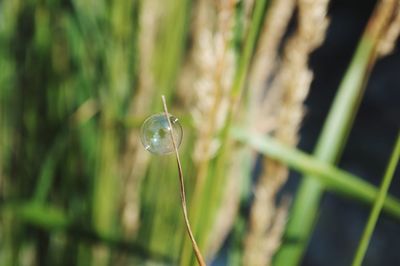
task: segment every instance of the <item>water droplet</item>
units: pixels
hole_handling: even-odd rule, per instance
[[[174,149],[172,141],[169,130],[169,124],[164,113],[160,113],[151,116],[144,121],[141,127],[141,134],[140,134],[142,143],[146,150],[150,152],[155,154],[162,155],[172,153]],[[172,124],[174,136],[178,149],[181,143],[183,134],[182,127],[178,119],[170,114],[169,118]]]

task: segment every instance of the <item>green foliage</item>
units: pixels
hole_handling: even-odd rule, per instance
[[[150,2],[136,0],[96,1],[64,0],[39,1],[5,0],[0,2],[0,237],[0,265],[21,265],[23,260],[37,265],[138,265],[156,263],[163,265],[192,265],[194,261],[192,248],[186,234],[180,207],[178,176],[174,158],[150,156],[139,145],[138,130],[145,117],[162,111],[160,95],[164,94],[184,128],[184,140],[180,150],[186,186],[190,218],[201,249],[208,252],[211,229],[215,222],[228,178],[228,167],[234,149],[244,147],[235,159],[240,162],[241,199],[247,199],[250,191],[253,156],[251,149],[280,162],[305,175],[306,196],[300,196],[294,201],[295,215],[312,218],[318,207],[319,199],[324,189],[372,205],[378,193],[378,189],[356,176],[339,169],[333,165],[339,157],[354,118],[363,87],[368,76],[371,42],[363,39],[341,87],[335,106],[329,116],[315,155],[308,155],[295,148],[285,146],[268,136],[261,136],[251,133],[241,126],[234,127],[236,114],[241,112],[239,99],[245,87],[268,1],[256,1],[247,32],[244,23],[244,1],[239,1],[235,6],[235,26],[233,44],[237,59],[236,74],[228,94],[230,105],[227,118],[218,135],[222,143],[219,152],[204,165],[204,181],[195,180],[201,170],[191,157],[197,134],[188,110],[183,108],[184,91],[177,91],[179,75],[191,45],[190,24],[194,7],[190,0],[161,0],[156,6],[146,6]],[[248,222],[242,217],[236,217],[234,240],[228,251],[231,265],[240,265],[242,240]],[[400,219],[400,201],[394,197],[380,194],[383,211]],[[303,231],[301,238],[307,239],[312,232],[312,220],[305,224],[294,218],[289,228]],[[123,209],[131,203],[137,208],[137,226],[130,230]],[[147,15],[147,9],[154,11],[157,24],[156,30],[139,26],[141,22],[151,27],[153,21]],[[295,265],[305,248],[306,240],[300,248],[300,255],[291,256],[286,265]],[[150,41],[139,38],[148,32]],[[132,185],[129,177],[138,174]],[[302,205],[310,207],[308,213]],[[280,250],[285,254],[286,245]],[[134,194],[132,202],[126,202]]]

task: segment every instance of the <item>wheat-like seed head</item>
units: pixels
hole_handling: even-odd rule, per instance
[[[299,11],[298,16],[298,27],[294,35],[290,37],[284,48],[283,58],[278,70],[264,99],[258,106],[258,110],[254,112],[260,115],[253,121],[262,121],[264,116],[268,118],[268,122],[273,121],[273,133],[277,139],[289,145],[296,145],[298,137],[297,132],[304,113],[303,103],[308,93],[312,78],[312,73],[308,68],[308,59],[311,52],[323,42],[328,22],[326,16],[328,0],[299,0],[297,3]],[[286,181],[288,174],[288,168],[267,158],[264,161],[263,171],[254,192],[255,196],[250,215],[250,228],[245,240],[245,250],[243,260],[245,265],[269,265],[273,255],[279,247],[286,219],[287,204],[281,205],[286,207],[277,207],[276,200],[276,195],[280,188]],[[269,125],[263,125],[256,128],[264,133]],[[261,78],[255,83],[257,90],[262,85]],[[273,4],[278,6],[278,2]]]
[[[396,40],[399,38],[400,32],[400,1],[397,1],[396,5],[398,6],[394,9],[394,11],[393,18],[389,24],[386,31],[378,44],[378,52],[380,56],[385,56],[391,53],[394,49],[396,44]]]
[[[228,95],[232,84],[235,67],[235,59],[233,50],[230,46],[232,35],[234,13],[234,1],[219,1],[216,9],[212,3],[206,1],[200,1],[197,16],[195,19],[194,40],[194,45],[191,57],[196,79],[191,81],[193,85],[190,91],[194,92],[190,108],[197,134],[193,155],[194,161],[199,162],[208,160],[214,156],[219,147],[219,141],[216,136],[218,132],[223,126],[225,122],[229,105],[229,100]]]

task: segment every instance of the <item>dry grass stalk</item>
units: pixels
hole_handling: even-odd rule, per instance
[[[257,108],[261,103],[262,92],[265,87],[266,81],[272,72],[276,60],[278,47],[294,9],[295,0],[284,0],[280,1],[274,1],[271,5],[265,19],[263,30],[261,34],[258,47],[249,75],[249,86],[251,89],[250,102],[252,103],[249,107],[251,110],[246,121],[256,122],[251,120],[256,116]],[[219,208],[216,219],[210,234],[208,254],[213,255],[222,244],[232,227],[239,208],[240,196],[240,183],[244,172],[239,168],[243,166],[235,161],[230,163],[230,165],[227,176],[229,176],[224,193],[221,206]],[[253,1],[245,1],[245,16],[250,17],[251,13],[251,9],[254,3]],[[240,158],[243,151],[240,149],[233,149],[231,158]]]
[[[266,132],[271,125],[271,123],[262,122],[260,127],[260,118],[257,114],[260,110],[260,106],[263,102],[262,100],[265,92],[266,82],[270,79],[277,64],[278,49],[291,17],[292,17],[294,11],[296,0],[282,0],[280,1],[273,1],[267,12],[257,48],[249,75],[249,97],[250,104],[249,117],[253,126],[257,126],[262,132]]]
[[[195,239],[191,229],[190,223],[188,217],[186,202],[186,198],[184,182],[183,173],[178,150],[174,134],[173,133],[173,128],[170,120],[170,116],[168,112],[166,101],[164,95],[162,95],[162,99],[164,110],[165,116],[169,126],[169,130],[176,158],[178,168],[180,187],[181,204],[185,223],[188,234],[192,243],[193,249],[195,253],[196,258],[200,266],[206,266],[205,262],[201,253],[198,247]]]
[[[387,29],[378,45],[378,52],[380,56],[384,56],[390,54],[394,49],[396,44],[396,40],[397,40],[400,34],[400,1],[395,1],[394,5],[395,7],[393,10],[393,18],[387,27]]]
[[[141,118],[149,113],[155,92],[155,84],[152,66],[154,52],[157,34],[157,26],[162,15],[162,11],[158,1],[150,0],[142,3],[139,21],[140,25],[139,40],[139,53],[140,57],[139,64],[139,82],[138,91],[135,96],[130,109],[130,114]],[[139,130],[133,129],[127,138],[127,146],[122,158],[121,168],[123,172],[123,182],[124,192],[122,202],[122,226],[126,235],[131,236],[136,233],[139,227],[140,196],[141,182],[147,168],[149,160],[149,154],[145,150],[141,148],[137,140],[139,139]]]
[[[308,68],[307,63],[310,53],[322,43],[328,23],[326,16],[328,0],[299,0],[297,4],[299,11],[297,31],[288,41],[284,49],[283,61],[273,81],[269,91],[274,93],[273,98],[269,92],[261,106],[260,116],[275,117],[276,125],[273,133],[276,138],[289,145],[296,145],[298,129],[304,113],[303,103],[309,89],[312,79],[312,73]],[[264,162],[264,168],[255,190],[255,196],[250,215],[249,231],[245,240],[244,265],[269,265],[273,255],[279,246],[285,224],[287,205],[285,201],[276,206],[276,194],[287,179],[288,169],[277,162],[266,158]],[[271,105],[278,108],[274,110],[271,109]],[[279,102],[278,106],[274,105],[273,102]]]
[[[252,11],[254,7],[254,2],[256,1],[252,0],[245,0],[244,3],[244,8],[245,16],[249,21],[252,13]]]
[[[287,218],[287,213],[289,209],[290,205],[290,198],[286,196],[282,201],[279,206],[275,207],[274,218],[274,222],[272,223],[268,233],[270,236],[265,238],[261,246],[264,247],[264,252],[267,253],[263,256],[267,258],[264,265],[270,265],[272,261],[273,256],[278,249],[281,243],[282,236],[284,232]]]
[[[248,32],[248,30],[250,23],[254,7],[255,3],[255,0],[245,0],[244,2],[243,0],[244,8],[244,22],[243,24],[244,32]]]

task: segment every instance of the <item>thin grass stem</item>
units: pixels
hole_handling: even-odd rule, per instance
[[[175,137],[173,133],[173,128],[170,120],[166,102],[164,95],[161,95],[162,99],[165,116],[169,126],[170,130],[170,134],[173,145],[177,163],[179,176],[180,186],[181,205],[185,222],[186,228],[190,238],[197,261],[200,266],[207,266],[200,251],[197,244],[191,229],[190,223],[188,217],[185,191],[183,173],[180,158],[176,142]]]
[[[353,261],[352,266],[359,266],[361,265],[366,253],[375,227],[378,219],[383,207],[385,199],[387,195],[389,187],[394,175],[395,170],[399,160],[400,154],[400,133],[397,138],[396,144],[389,161],[382,183],[370,214],[367,224],[365,228]]]

